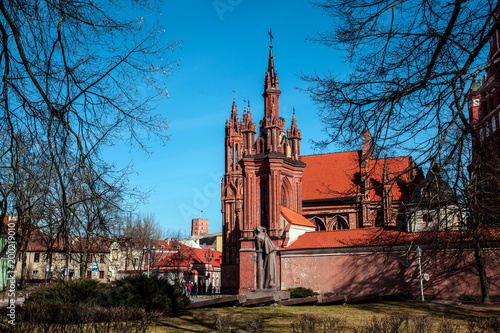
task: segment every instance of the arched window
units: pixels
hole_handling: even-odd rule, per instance
[[[330,221],[328,224],[329,224],[329,230],[334,230],[349,229],[349,226],[347,222],[344,217],[337,215],[335,215]]]
[[[326,226],[324,222],[321,218],[317,217],[315,217],[311,219],[311,221],[316,227],[316,229],[317,231],[326,230]]]
[[[291,204],[290,200],[291,196],[291,186],[289,181],[287,178],[283,178],[281,189],[281,205],[288,208],[291,208]]]

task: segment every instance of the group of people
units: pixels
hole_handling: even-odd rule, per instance
[[[216,288],[211,285],[213,284],[209,284],[208,287],[206,285],[202,285],[198,286],[199,285],[195,282],[187,281],[185,284],[185,292],[187,296],[195,296],[199,294],[214,294],[217,292]]]

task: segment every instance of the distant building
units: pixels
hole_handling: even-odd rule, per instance
[[[209,223],[208,219],[197,219],[192,219],[192,231],[191,235],[188,239],[180,241],[184,244],[191,247],[203,249],[207,249],[217,251],[222,251],[222,233],[208,233],[209,227]],[[204,232],[197,232],[200,230],[199,226],[202,224]],[[203,220],[201,222],[198,220]]]
[[[477,205],[474,210],[483,224],[492,222],[497,224],[500,219],[500,99],[500,61],[500,31],[497,30],[492,36],[490,44],[490,51],[486,62],[490,65],[482,82],[475,83],[469,107],[469,116],[471,125],[473,129],[472,138],[472,162],[470,166],[471,179],[476,186],[474,194],[478,200]],[[496,19],[500,20],[500,9],[495,14]]]
[[[191,237],[192,236],[198,236],[202,235],[210,233],[209,232],[209,224],[208,219],[200,218],[199,218],[192,219]]]
[[[26,282],[31,283],[44,283],[53,280],[58,280],[78,278],[89,278],[98,280],[101,282],[108,282],[110,278],[109,263],[110,265],[110,250],[109,246],[111,242],[107,239],[97,238],[75,237],[70,237],[65,245],[62,239],[54,237],[39,231],[33,231],[25,248],[21,247],[18,254],[17,273],[16,279],[20,280],[22,275]]]

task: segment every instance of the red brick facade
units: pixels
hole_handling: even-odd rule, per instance
[[[305,216],[320,230],[367,228],[377,226],[400,227],[404,218],[404,206],[409,200],[416,185],[423,179],[423,175],[409,156],[381,159],[374,158],[370,133],[366,129],[363,133],[362,149],[357,151],[306,156],[301,157],[300,148],[301,134],[294,115],[289,129],[285,131],[285,120],[280,116],[279,101],[280,94],[278,77],[274,63],[273,49],[270,45],[267,70],[264,82],[264,116],[259,125],[259,133],[257,137],[256,125],[253,121],[250,106],[244,106],[242,121],[239,120],[236,103],[232,103],[231,114],[225,129],[225,173],[222,183],[223,243],[222,291],[228,293],[244,293],[255,289],[256,256],[254,240],[256,226],[264,226],[277,248],[282,248],[286,243],[287,223],[281,216],[281,206]]]
[[[469,109],[469,118],[473,129],[472,152],[472,163],[470,167],[470,171],[472,180],[477,182],[476,184],[481,200],[481,206],[476,210],[482,212],[484,216],[479,216],[480,220],[500,221],[500,177],[498,176],[500,169],[500,68],[500,31],[496,30],[491,39],[488,60],[489,67],[483,81],[472,87],[476,89],[472,94]],[[500,20],[500,9],[495,14],[497,20]]]
[[[199,218],[192,219],[191,237],[192,236],[197,236],[204,235],[209,233],[209,224],[208,219],[200,218]]]
[[[285,122],[279,113],[279,98],[280,94],[278,77],[274,64],[273,49],[270,45],[267,70],[264,82],[264,116],[259,125],[259,135],[255,140],[256,126],[253,122],[250,107],[245,107],[241,123],[238,119],[236,103],[233,102],[230,119],[226,124],[225,149],[225,173],[222,183],[222,200],[224,252],[222,271],[222,292],[239,293],[256,290],[255,271],[256,267],[254,239],[256,226],[263,226],[277,247],[281,246],[284,227],[281,222],[280,213],[281,205],[301,213],[302,175],[305,164],[300,159],[300,144],[301,136],[294,116],[289,130],[285,132]]]

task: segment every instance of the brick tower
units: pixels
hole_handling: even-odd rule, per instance
[[[199,236],[204,235],[209,233],[209,224],[208,219],[202,218],[196,218],[192,220],[191,236]]]
[[[259,125],[259,135],[255,140],[256,126],[253,122],[250,107],[245,108],[242,121],[238,121],[236,104],[233,100],[230,119],[226,123],[225,150],[225,173],[222,183],[223,240],[222,291],[226,293],[244,293],[256,289],[256,269],[255,230],[257,226],[264,226],[276,247],[281,247],[284,229],[283,221],[280,214],[281,205],[300,213],[302,209],[302,176],[305,165],[300,159],[300,144],[301,136],[294,114],[289,131],[285,131],[285,121],[279,114],[279,97],[281,93],[279,89],[278,75],[274,65],[273,48],[270,44],[267,69],[264,82],[264,116]]]

